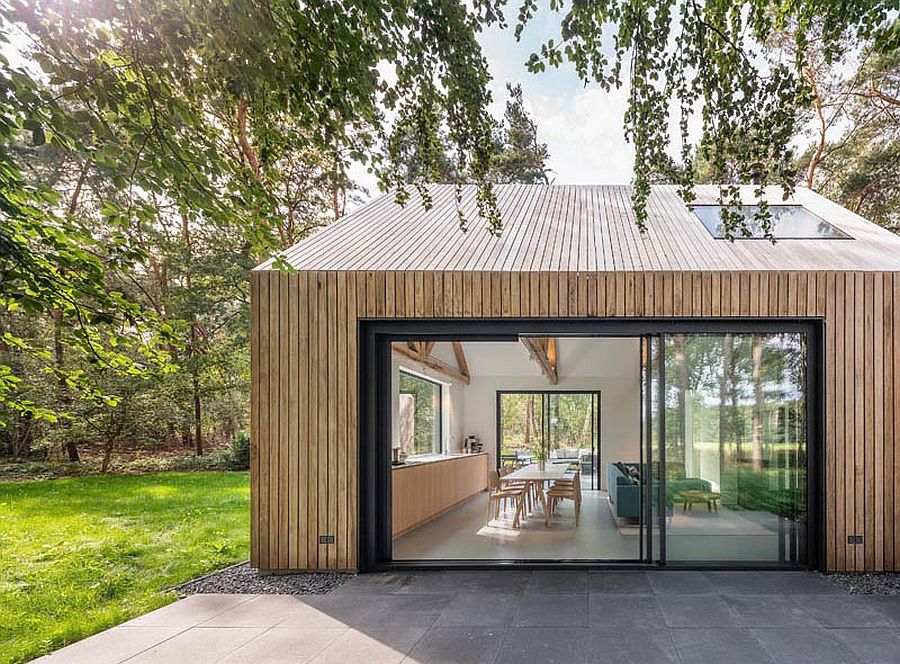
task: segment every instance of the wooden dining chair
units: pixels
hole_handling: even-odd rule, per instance
[[[581,475],[580,470],[571,473],[567,473],[564,477],[557,480],[546,493],[546,497],[548,504],[548,510],[552,516],[561,500],[572,500],[574,505],[576,521],[576,528],[579,523],[582,498],[581,491]]]
[[[514,480],[506,479],[506,476],[512,473],[516,469],[510,468],[500,468],[500,482],[502,487],[517,488],[525,491],[526,508],[527,512],[531,512],[538,499],[537,491],[539,490],[538,483],[525,480]]]
[[[487,507],[485,525],[489,525],[492,518],[499,518],[501,507],[504,512],[508,510],[511,501],[515,509],[515,516],[513,522],[513,528],[519,528],[520,501],[524,500],[526,491],[525,487],[514,483],[506,484],[501,484],[501,475],[495,470],[491,470],[489,474]]]

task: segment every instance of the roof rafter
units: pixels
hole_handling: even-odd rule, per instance
[[[542,371],[548,379],[551,385],[555,385],[559,383],[558,372],[558,363],[556,337],[536,337],[520,336],[520,340],[529,352],[531,357],[537,361],[540,366]]]

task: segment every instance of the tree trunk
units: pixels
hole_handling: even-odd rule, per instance
[[[814,152],[810,159],[807,171],[806,186],[812,190],[815,180],[815,173],[822,159],[826,145],[827,123],[824,116],[822,100],[819,89],[813,72],[808,66],[803,72],[806,79],[810,86],[813,93],[813,106],[818,122],[818,138]]]
[[[528,395],[526,402],[524,432],[524,444],[526,447],[530,447],[531,441],[531,425],[534,408],[534,395]]]
[[[201,404],[200,389],[198,377],[195,372],[192,377],[193,393],[194,421],[194,435],[195,451],[197,456],[202,456],[204,452],[203,449],[203,443],[201,427]]]
[[[762,415],[763,399],[762,376],[762,359],[763,351],[762,338],[754,335],[752,349],[754,396],[751,418],[752,438],[752,467],[755,472],[760,472],[762,468]]]
[[[680,432],[679,441],[682,448],[682,455],[686,450],[686,433],[687,429],[686,414],[686,393],[689,387],[687,362],[686,357],[686,341],[684,335],[674,335],[674,352],[676,387],[677,409],[677,421],[680,426]],[[685,464],[687,468],[687,460],[685,459]]]
[[[113,451],[114,447],[114,442],[106,442],[103,447],[103,456],[101,466],[101,473],[105,473],[108,472]]]
[[[57,407],[62,412],[66,411],[71,402],[68,386],[62,372],[65,367],[65,350],[62,340],[62,327],[63,323],[62,310],[54,309],[52,313],[53,325],[54,363],[58,373],[57,382]],[[66,437],[64,448],[68,460],[72,462],[81,461],[75,441],[70,438]],[[64,423],[62,428],[67,429]]]

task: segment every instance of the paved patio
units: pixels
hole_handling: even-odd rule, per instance
[[[365,575],[324,596],[195,595],[73,645],[37,661],[49,663],[198,663],[431,664],[523,664],[634,663],[731,664],[865,662],[881,664],[900,663],[900,597],[864,597],[848,595],[812,574],[801,572],[476,572]]]

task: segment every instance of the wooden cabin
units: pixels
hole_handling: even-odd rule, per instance
[[[504,229],[495,237],[477,220],[474,188],[464,186],[461,210],[471,220],[468,232],[459,229],[454,186],[435,186],[427,210],[416,195],[403,207],[383,195],[283,252],[289,271],[265,262],[251,273],[252,458],[251,471],[251,565],[262,570],[367,570],[430,566],[633,567],[784,567],[874,571],[900,568],[900,238],[805,188],[783,201],[780,190],[771,192],[774,244],[755,227],[752,191],[744,190],[748,237],[722,238],[716,187],[698,187],[696,200],[687,206],[672,187],[653,188],[645,233],[636,227],[627,186],[498,186]]]

